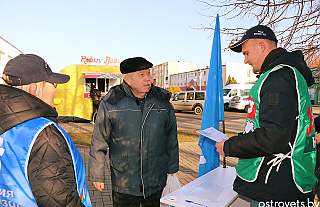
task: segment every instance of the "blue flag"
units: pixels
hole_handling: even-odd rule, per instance
[[[222,79],[222,71],[221,48],[220,31],[219,16],[217,15],[211,54],[210,65],[208,76],[207,84],[206,93],[201,126],[201,130],[206,129],[210,127],[214,127],[215,129],[219,130],[219,122],[224,120],[223,84]],[[218,167],[220,164],[220,156],[216,149],[215,144],[216,142],[200,134],[199,139],[199,147],[201,148],[201,152],[199,166],[198,177],[199,177]]]

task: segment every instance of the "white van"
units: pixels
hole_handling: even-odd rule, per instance
[[[205,99],[205,91],[180,91],[182,92],[175,93],[170,101],[173,108],[173,109],[179,111],[177,112],[186,111],[194,111],[196,115],[197,114],[201,114],[202,113]]]
[[[226,85],[223,89],[223,91],[224,107],[225,111],[228,110],[229,110],[229,101],[235,96],[249,96],[249,93],[254,84],[228,84],[230,85]]]

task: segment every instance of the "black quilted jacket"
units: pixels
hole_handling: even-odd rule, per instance
[[[296,118],[299,114],[298,109],[298,98],[296,88],[296,83],[293,71],[289,67],[285,67],[269,74],[261,87],[259,113],[259,127],[253,131],[233,137],[226,141],[224,146],[224,150],[227,156],[242,158],[252,158],[266,156],[262,164],[261,164],[259,173],[255,182],[248,182],[242,179],[237,176],[234,185],[234,190],[240,194],[257,201],[294,201],[307,202],[308,199],[313,200],[313,192],[302,194],[293,181],[291,160],[286,158],[281,163],[279,171],[273,168],[270,174],[267,184],[264,182],[270,167],[267,163],[274,158],[273,154],[281,153],[286,154],[291,150],[288,144],[290,140],[292,144],[295,139],[298,122]],[[280,47],[270,52],[264,61],[261,70],[263,73],[280,64],[285,64],[290,65],[298,69],[305,79],[308,87],[315,83],[310,70],[307,66],[301,51],[288,52]],[[277,101],[273,102],[272,95],[278,95]]]
[[[84,206],[81,202],[78,194],[77,189],[72,159],[67,144],[62,135],[54,126],[49,125],[39,134],[35,142],[30,155],[28,169],[28,177],[31,188],[38,206],[52,207],[50,206],[66,206],[70,207],[79,206]],[[0,134],[19,124],[29,120],[41,117],[47,118],[53,121],[56,121],[57,113],[54,108],[32,95],[22,90],[4,85],[0,85]]]

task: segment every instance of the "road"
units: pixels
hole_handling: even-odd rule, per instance
[[[236,133],[240,133],[243,131],[246,119],[246,115],[247,114],[242,111],[226,111],[224,112],[225,124],[225,129]],[[189,129],[200,129],[201,125],[202,115],[197,115],[192,112],[186,111],[182,111],[184,112],[177,112],[175,113],[177,120],[177,122],[178,130]],[[320,116],[320,105],[313,105],[313,117],[316,118],[319,114]],[[222,123],[220,123],[220,129],[222,129]]]
[[[246,113],[239,111],[227,111],[224,113],[225,121],[225,129],[234,132],[239,133],[243,131],[246,118]],[[194,112],[185,112],[175,113],[177,121],[178,130],[189,129],[200,129],[201,127],[201,123],[202,117],[203,116],[194,114]],[[222,123],[220,123],[220,128],[222,128]]]

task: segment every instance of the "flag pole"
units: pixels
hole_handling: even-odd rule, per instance
[[[210,60],[210,67],[209,67],[205,99],[203,110],[201,126],[201,130],[202,130],[212,127],[219,131],[220,122],[224,120],[223,88],[222,73],[221,47],[220,32],[220,28],[219,17],[217,13],[216,23],[212,45],[212,48]],[[220,166],[220,155],[217,151],[215,146],[216,142],[200,134],[198,144],[201,149],[199,164],[198,177],[199,177]]]
[[[224,155],[223,160],[223,168],[226,168],[226,159]],[[223,127],[223,132],[225,135],[225,124],[224,120],[222,121]]]

